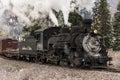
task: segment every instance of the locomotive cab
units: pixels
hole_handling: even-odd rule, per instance
[[[52,38],[52,35],[56,35],[56,34],[60,33],[60,31],[61,27],[51,27],[47,29],[40,29],[36,31],[35,32],[35,37],[37,40],[37,50],[39,51],[43,50],[41,51],[44,51],[48,50],[48,41],[51,36]]]

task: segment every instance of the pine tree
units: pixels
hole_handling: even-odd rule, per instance
[[[95,29],[99,29],[100,23],[99,25],[99,20],[98,16],[99,16],[98,12],[98,8],[100,4],[99,1],[97,1],[94,3],[95,5],[93,8],[93,28]]]
[[[118,12],[116,12],[114,16],[115,18],[115,20],[113,24],[114,24],[113,29],[114,27],[114,37],[115,37],[113,49],[116,50],[120,50],[120,1],[117,8]]]
[[[117,10],[120,11],[120,0],[119,3],[117,7]]]
[[[107,0],[100,0],[99,6],[98,9],[98,18],[100,27],[99,28],[101,34],[103,34],[105,44],[107,48],[110,48],[111,47],[112,35],[111,31],[112,31],[111,21],[111,17],[110,12],[108,8],[108,5]]]
[[[79,14],[75,12],[71,12],[69,15],[69,21],[72,25],[73,26],[77,26],[75,25],[81,26],[82,24],[82,18]]]
[[[54,14],[55,14],[59,24],[59,26],[64,26],[64,22],[63,15],[62,11],[57,12],[54,10],[53,9]]]
[[[79,8],[77,6],[74,11],[69,13],[69,16],[68,20],[72,25],[70,26],[76,26],[77,25],[78,26],[82,26],[83,25],[83,21],[82,16],[78,13],[79,11],[78,12]]]

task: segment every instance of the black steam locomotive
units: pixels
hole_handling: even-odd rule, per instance
[[[19,42],[19,57],[23,59],[23,58],[25,59],[39,61],[46,63],[51,63],[59,65],[79,66],[107,66],[107,61],[108,63],[111,59],[112,58],[108,57],[108,53],[103,42],[103,38],[101,34],[97,33],[97,30],[92,31],[91,28],[91,20],[85,20],[83,26],[79,26],[65,27],[52,27],[42,30],[38,30],[34,32],[34,36],[30,36],[26,37],[23,41]]]

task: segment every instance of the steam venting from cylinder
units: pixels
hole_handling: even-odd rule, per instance
[[[36,24],[36,22],[40,25],[43,23],[39,23],[41,19],[48,19],[45,17],[49,17],[52,22],[54,23],[53,26],[58,26],[59,24],[55,14],[53,10],[55,10],[57,12],[61,11],[63,13],[64,23],[65,25],[69,25],[68,19],[69,15],[70,12],[74,11],[75,7],[78,6],[80,10],[84,8],[85,8],[90,11],[92,10],[92,5],[93,7],[94,3],[95,0],[64,0],[0,0],[0,38],[11,38],[18,39],[18,36],[22,34],[22,30],[23,26],[27,26],[28,27]]]

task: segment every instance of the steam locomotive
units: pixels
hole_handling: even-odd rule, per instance
[[[104,44],[102,35],[97,32],[99,31],[95,30],[91,31],[91,25],[92,21],[90,20],[85,20],[84,23],[83,27],[81,26],[63,27],[52,27],[45,29],[41,30],[41,29],[34,32],[34,36],[28,36],[21,41],[16,44],[17,45],[16,48],[8,47],[11,48],[7,53],[8,54],[13,55],[10,50],[12,49],[19,52],[15,52],[16,54],[14,57],[18,57],[20,59],[25,59],[29,60],[34,61],[45,63],[50,63],[60,65],[68,65],[73,67],[88,66],[88,67],[95,66],[107,66],[107,62],[111,61],[111,57],[108,56],[108,53]],[[2,51],[1,49],[0,54],[4,52],[6,50]],[[13,43],[10,44],[13,45]],[[9,56],[12,57],[13,57],[13,56]],[[1,46],[0,48],[2,48]]]

